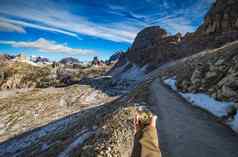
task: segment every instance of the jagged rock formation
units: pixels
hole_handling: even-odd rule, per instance
[[[117,52],[111,56],[107,62],[108,64],[112,64],[110,63],[115,62],[119,60],[120,58],[124,53],[125,52]]]
[[[135,50],[134,51],[143,49],[151,47],[157,44],[158,44],[159,41],[168,36],[167,32],[162,28],[161,28],[158,26],[151,26],[153,27],[148,27],[143,30],[140,32],[138,34],[131,48],[131,50]]]
[[[198,34],[202,34],[207,35],[213,33],[220,33],[236,31],[238,30],[238,1],[236,0],[217,0],[213,5],[211,9],[208,13],[205,18],[204,24],[201,25],[197,31]]]
[[[94,65],[99,65],[97,66],[104,64],[103,61],[100,61],[97,56],[95,56],[92,61],[91,64]]]
[[[128,51],[126,55],[130,61],[137,64],[142,66],[148,64],[157,67],[167,62],[173,61],[202,51],[206,49],[212,49],[217,48],[227,43],[238,39],[238,26],[237,28],[238,20],[237,16],[238,14],[238,1],[234,0],[217,0],[212,7],[206,16],[203,24],[193,33],[187,33],[183,38],[179,32],[177,35],[169,36],[167,32],[158,26],[150,27],[143,30],[138,34],[132,46]]]

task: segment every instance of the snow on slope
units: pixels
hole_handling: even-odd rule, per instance
[[[126,72],[122,73],[121,77],[120,78],[120,79],[125,80],[133,80],[138,81],[143,80],[143,79],[145,75],[144,70],[143,72],[144,67],[142,68],[141,68],[138,66],[134,64],[133,64],[131,68],[129,68]]]
[[[131,63],[128,60],[125,64],[113,70],[109,75],[110,75],[114,78],[118,80],[122,80],[137,81],[142,81],[144,78],[146,74],[145,74],[147,66],[146,64],[143,68],[142,66],[142,68],[135,64]]]
[[[204,109],[208,111],[214,115],[218,117],[228,116],[228,111],[233,104],[233,102],[223,102],[215,100],[215,99],[208,95],[204,93],[182,93],[180,92],[178,93],[193,105]],[[171,78],[164,80],[164,83],[168,85],[175,91],[177,91],[176,84],[176,78]],[[230,127],[235,131],[238,132],[238,115],[237,113],[233,121],[229,123]]]
[[[70,152],[71,153],[81,145],[89,138],[97,132],[95,131],[90,131],[86,129],[82,131],[78,134],[78,136],[73,143],[72,143],[62,152],[57,156],[60,157],[68,157],[70,156]]]

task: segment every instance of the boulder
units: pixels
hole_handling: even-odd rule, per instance
[[[214,71],[209,71],[208,73],[207,71],[205,78],[208,79],[212,79],[218,76],[218,73]]]
[[[221,91],[223,96],[226,98],[229,98],[234,97],[238,95],[238,93],[228,86],[223,86]]]

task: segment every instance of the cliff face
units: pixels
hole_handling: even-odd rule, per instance
[[[168,36],[168,34],[165,30],[158,26],[152,26],[154,27],[150,27],[146,28],[139,33],[135,39],[135,40],[131,48],[128,50],[127,55],[130,61],[140,65],[144,65],[148,63],[155,64],[159,62],[162,62],[166,60],[169,60],[172,56],[177,55],[176,52],[177,46],[178,44],[181,40],[181,36],[182,35],[178,34],[174,36]],[[167,53],[169,51],[172,53]]]
[[[213,33],[220,33],[233,31],[237,31],[238,29],[238,1],[236,0],[217,0],[213,5],[209,12],[207,14],[205,18],[204,22],[199,28],[197,31],[198,34],[202,34],[205,35]]]
[[[165,63],[179,59],[184,57],[189,56],[204,50],[209,49],[217,48],[227,43],[238,39],[238,0],[217,0],[213,5],[205,17],[204,22],[194,33],[189,33],[182,37],[180,33],[172,36],[168,36],[168,34],[165,30],[158,26],[146,28],[139,33],[138,34],[132,46],[128,51],[126,55],[130,61],[137,64],[141,66],[148,64],[157,67]]]

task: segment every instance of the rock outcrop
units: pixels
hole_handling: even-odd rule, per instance
[[[236,0],[217,0],[213,5],[211,9],[207,14],[204,22],[199,28],[197,31],[198,34],[208,35],[214,33],[220,33],[236,31],[238,30],[238,1]]]
[[[145,29],[138,33],[137,37],[136,37],[131,49],[132,50],[139,50],[151,47],[155,45],[162,39],[168,36],[167,31],[162,28],[158,26],[154,26],[146,28]]]
[[[146,28],[139,33],[136,38],[132,46],[128,51],[126,55],[130,61],[139,65],[144,65],[150,63],[148,64],[154,65],[161,64],[166,62],[173,58],[174,58],[180,55],[178,51],[179,49],[178,44],[181,40],[181,36],[179,33],[173,36],[168,36],[168,34],[165,30],[158,26],[156,26],[152,27]]]

